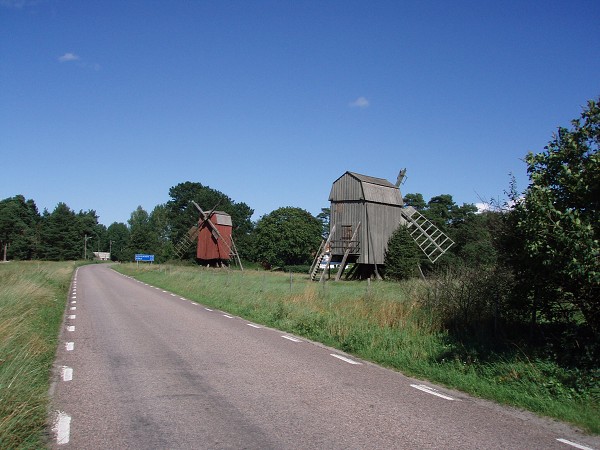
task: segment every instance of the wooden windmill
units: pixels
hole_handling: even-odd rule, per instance
[[[403,170],[399,173],[396,185],[384,179],[347,172],[334,181],[329,198],[331,203],[330,214],[330,235],[319,251],[311,268],[311,277],[314,281],[324,259],[328,261],[320,278],[321,279],[331,263],[340,263],[336,279],[339,280],[347,264],[355,263],[348,276],[363,278],[373,276],[380,277],[379,270],[383,267],[388,241],[394,231],[401,225],[407,226],[412,237],[420,248],[433,263],[453,245],[453,241],[412,207],[404,207],[402,196],[399,188],[407,170]]]
[[[222,211],[217,211],[218,204],[208,213],[203,210],[196,202],[192,201],[192,203],[199,212],[200,216],[197,224],[193,226],[175,248],[176,253],[181,257],[186,251],[192,243],[197,242],[196,258],[204,264],[220,267],[227,264],[229,260],[233,259],[236,264],[243,270],[240,258],[232,236],[232,221],[230,215]]]

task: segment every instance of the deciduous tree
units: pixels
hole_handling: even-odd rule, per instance
[[[109,241],[109,249],[111,252],[111,259],[114,261],[131,261],[132,259],[128,253],[129,243],[129,230],[124,223],[115,222],[109,226],[107,230],[107,237]]]
[[[522,256],[516,259],[522,284],[531,286],[533,319],[539,309],[549,321],[573,317],[575,310],[581,312],[586,321],[596,332],[600,332],[600,158],[598,151],[600,142],[600,100],[589,102],[580,118],[573,121],[570,129],[560,127],[543,152],[536,154],[530,153],[525,157],[530,183],[522,199],[518,199],[512,215]]]
[[[145,209],[141,206],[138,206],[135,211],[132,212],[129,221],[128,219],[129,231],[129,248],[128,259],[133,259],[133,255],[137,253],[155,254],[158,239],[156,230],[152,226],[149,215]]]
[[[308,212],[300,208],[292,207],[282,207],[264,216],[258,221],[254,232],[255,236],[256,256],[257,260],[266,262],[273,266],[300,265],[310,263],[312,257],[317,250],[321,241],[322,223]]]

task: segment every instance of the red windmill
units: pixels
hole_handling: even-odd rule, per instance
[[[191,201],[200,213],[198,225],[197,258],[208,265],[220,267],[229,263],[227,262],[233,258],[243,271],[243,269],[235,244],[232,237],[232,221],[230,215],[222,211],[216,211],[218,204],[208,213],[204,212],[198,203]]]

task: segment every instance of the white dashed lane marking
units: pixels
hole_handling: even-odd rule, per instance
[[[67,331],[71,332],[75,331],[75,326],[67,326]]]
[[[62,366],[61,369],[61,377],[63,381],[71,381],[73,378],[73,369],[67,366]]]
[[[420,390],[429,394],[434,395],[447,400],[455,400],[455,399],[449,396],[439,393],[436,389],[429,387],[425,385],[421,385],[411,384],[410,386],[416,389]]]
[[[223,314],[223,316],[230,319],[234,317],[231,316],[226,314]]]
[[[296,338],[290,336],[282,335],[284,336],[280,336],[283,338],[289,340],[293,342],[302,342],[302,341]]]
[[[558,441],[576,448],[583,450],[595,450],[591,448],[574,442],[562,438],[558,438],[557,441]]]
[[[247,325],[254,328],[258,329],[263,328],[259,326],[251,323],[248,323]]]
[[[76,319],[76,315],[68,315],[67,318],[70,319]]]
[[[66,351],[73,351],[74,349],[74,342],[67,342],[65,345]]]
[[[54,425],[53,430],[56,435],[56,441],[58,445],[63,445],[69,443],[70,437],[70,427],[71,417],[67,414],[63,412],[59,411]]]
[[[361,365],[361,363],[345,357],[340,355],[334,354],[333,353],[329,355],[346,362],[350,364],[357,365]]]

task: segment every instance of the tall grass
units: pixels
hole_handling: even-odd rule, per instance
[[[311,283],[307,276],[255,271],[237,271],[175,266],[136,266],[132,264],[119,266],[119,271],[212,307],[221,309],[259,323],[312,339],[386,366],[488,399],[515,406],[572,423],[594,433],[600,433],[600,409],[595,392],[598,382],[590,379],[589,386],[574,386],[571,373],[548,361],[531,359],[516,347],[510,352],[479,358],[476,352],[469,352],[450,336],[443,324],[446,311],[441,309],[441,315],[432,310],[432,294],[438,302],[440,285],[418,280],[400,283],[341,282]]]
[[[75,263],[29,262],[11,262],[0,265],[0,448],[39,448],[44,446],[44,432],[48,410],[48,395],[51,369],[55,356],[59,330],[67,299],[68,290]]]

